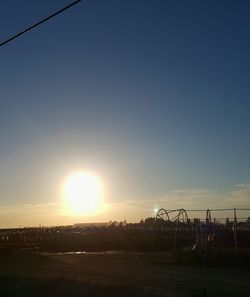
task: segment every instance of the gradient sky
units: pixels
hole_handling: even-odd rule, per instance
[[[0,226],[70,223],[76,221],[119,219],[137,220],[151,215],[152,209],[156,207],[174,208],[184,206],[189,208],[204,207],[204,208],[250,206],[250,58],[250,1],[171,1],[135,0],[108,1],[86,0],[61,15],[10,43],[0,49],[1,72],[0,89]],[[95,218],[64,218],[57,213],[61,197],[61,186],[66,177],[76,169],[88,170],[98,175],[105,185],[105,199],[110,208],[107,213]],[[2,1],[0,12],[0,40],[5,39],[69,3],[65,0],[21,1]]]

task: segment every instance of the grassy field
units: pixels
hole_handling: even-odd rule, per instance
[[[0,296],[98,296],[183,296],[233,296],[242,297],[250,296],[250,271],[242,269],[199,265],[187,265],[175,264],[169,253],[152,254],[148,253],[122,252],[115,254],[110,253],[72,255],[54,254],[48,255],[24,252],[0,253]]]

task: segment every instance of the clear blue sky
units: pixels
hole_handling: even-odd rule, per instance
[[[0,49],[1,68],[0,93],[0,206],[18,205],[58,201],[58,185],[65,176],[76,168],[87,169],[101,176],[107,186],[108,199],[114,203],[121,203],[128,200],[141,201],[163,196],[172,191],[187,189],[210,189],[228,194],[236,184],[250,185],[250,58],[250,1],[144,1],[140,0],[116,1],[104,1],[88,0],[82,2],[68,11],[8,44]],[[69,3],[65,0],[21,1],[2,1],[0,12],[0,36],[2,40]]]

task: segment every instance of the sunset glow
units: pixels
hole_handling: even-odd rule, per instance
[[[67,212],[73,215],[91,213],[89,212],[97,211],[100,206],[101,199],[102,193],[102,186],[100,180],[94,175],[90,173],[86,172],[79,171],[72,174],[66,181],[64,187],[65,205]]]

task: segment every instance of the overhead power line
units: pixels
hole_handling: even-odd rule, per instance
[[[60,14],[73,6],[77,4],[83,0],[77,0],[70,4],[55,12],[49,16],[43,19],[31,26],[18,33],[4,41],[0,43],[0,47],[19,37],[25,33],[31,30],[45,22]]]

